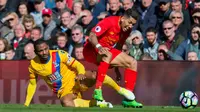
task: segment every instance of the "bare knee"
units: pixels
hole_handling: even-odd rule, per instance
[[[73,94],[68,94],[64,96],[59,100],[61,101],[61,105],[64,107],[75,107],[74,101],[73,100],[77,97]]]
[[[73,100],[65,100],[61,101],[62,106],[65,107],[75,107]]]
[[[107,56],[102,57],[102,61],[109,63],[110,63],[110,62],[112,58],[112,54],[113,53],[109,52],[105,55]]]
[[[137,70],[137,60],[136,60],[130,56],[127,57],[125,63],[126,61],[126,66],[125,64],[126,68],[128,68],[133,70]]]

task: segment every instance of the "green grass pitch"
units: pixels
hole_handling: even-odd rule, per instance
[[[115,105],[114,108],[100,108],[96,107],[88,108],[66,108],[62,107],[59,105],[52,105],[34,104],[33,106],[33,104],[29,107],[24,107],[23,105],[15,104],[0,104],[0,112],[200,112],[200,107],[196,107],[195,109],[182,109],[181,107],[167,106],[145,106],[142,108],[125,108],[119,105]]]

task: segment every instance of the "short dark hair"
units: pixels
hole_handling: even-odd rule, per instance
[[[42,39],[39,39],[33,42],[34,46],[34,48],[37,52],[37,49],[36,49],[38,45],[39,45],[44,43],[48,45],[47,41],[46,41]]]
[[[140,60],[144,60],[146,58],[152,60],[153,59],[150,55],[149,53],[145,53],[141,55]]]
[[[198,24],[193,24],[191,28],[191,32],[195,27],[199,27],[200,29],[200,25]]]
[[[32,30],[38,30],[41,34],[42,32],[42,31],[41,27],[37,26],[35,26],[35,28],[34,26]]]
[[[124,16],[131,17],[137,20],[139,16],[138,12],[135,7],[133,7],[129,9],[124,12]]]
[[[196,8],[192,11],[192,15],[198,12],[200,12],[200,8]]]
[[[68,41],[68,37],[66,33],[61,32],[57,32],[56,35],[56,39],[58,39],[58,37],[62,36],[66,38]]]
[[[146,33],[148,32],[152,32],[156,34],[157,32],[156,28],[152,27],[148,27],[150,28],[147,28]]]

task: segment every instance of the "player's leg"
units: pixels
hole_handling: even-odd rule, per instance
[[[107,107],[112,106],[112,104],[108,102],[99,102],[95,100],[85,100],[81,98],[77,98],[77,95],[76,95],[72,93],[68,94],[62,97],[60,100],[63,107],[92,107],[96,106],[101,107]]]
[[[107,69],[109,65],[107,62],[101,62],[97,62],[97,59],[101,59],[100,60],[102,59],[98,58],[97,57],[98,53],[97,52],[93,47],[91,44],[87,44],[84,46],[83,53],[84,57],[86,61],[96,64],[99,64],[100,63],[100,66],[98,66],[99,74],[101,75],[98,75],[96,83],[96,85],[93,96],[96,100],[98,100],[102,101],[103,99],[101,88],[101,86],[105,76],[104,73],[106,73]]]
[[[73,93],[69,93],[71,94],[68,94],[64,96],[61,98],[60,99],[61,105],[64,107],[75,107],[74,100],[75,99],[77,98],[76,95],[73,94]]]
[[[105,78],[107,71],[109,67],[109,62],[111,61],[112,57],[112,53],[108,52],[107,51],[106,55],[102,56],[98,55],[97,57],[98,63],[99,61],[97,76],[95,88],[94,93],[93,95],[94,99],[102,101],[103,99],[104,101],[102,94],[102,88],[101,90],[103,82]]]
[[[112,78],[107,75],[106,74],[104,81],[103,80],[103,85],[106,85],[112,88],[117,91],[120,95],[122,95],[126,98],[130,100],[134,100],[135,98],[134,94],[130,91],[126,89],[119,86]],[[80,89],[83,91],[87,90],[87,88],[94,86],[96,80],[96,76],[97,72],[95,71],[86,71],[85,75],[86,77],[84,80],[80,81]]]
[[[122,52],[119,54],[114,58],[112,60],[110,63],[111,66],[115,66],[124,67],[125,69],[124,77],[125,83],[125,88],[131,91],[133,91],[135,86],[137,75],[137,61],[130,56]],[[141,103],[137,103],[134,99],[133,103],[132,100],[130,103],[128,100],[126,101],[127,100],[123,101],[123,105],[127,106],[138,107],[142,107],[142,104]]]

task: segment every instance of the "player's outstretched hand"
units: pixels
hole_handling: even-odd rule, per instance
[[[87,77],[85,75],[81,74],[80,74],[76,76],[75,80],[76,80],[80,81],[85,79]]]

